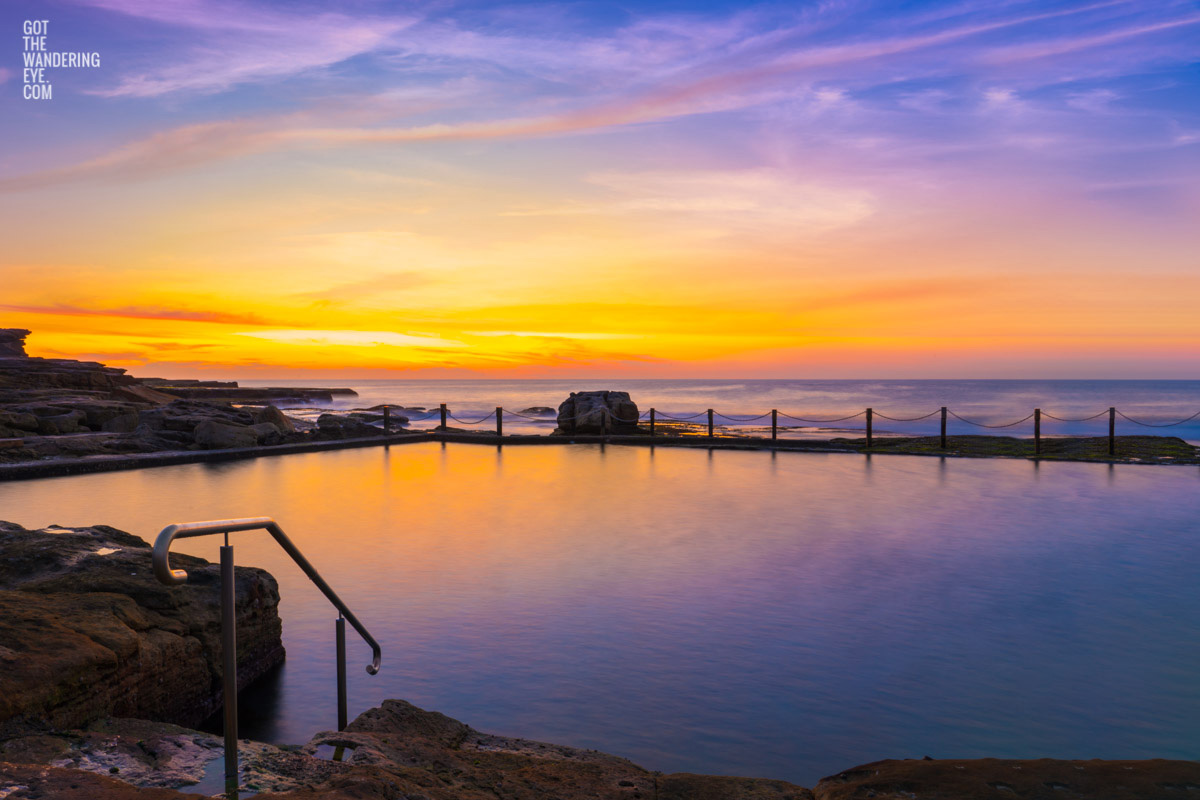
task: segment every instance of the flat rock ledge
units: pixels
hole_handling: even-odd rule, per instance
[[[357,717],[344,732],[320,732],[302,747],[282,747],[242,741],[240,787],[260,798],[355,800],[572,800],[587,798],[619,798],[634,800],[812,800],[811,791],[782,781],[678,773],[666,775],[651,772],[627,760],[596,751],[486,734],[436,712],[426,711],[401,700],[389,700]],[[182,792],[217,793],[222,759],[221,742],[215,736],[140,720],[109,720],[80,731],[15,733],[0,742],[0,792],[12,800],[39,797],[166,798],[196,797]],[[89,790],[91,794],[58,793],[73,785]],[[343,760],[329,758],[340,747]]]
[[[259,798],[301,800],[579,800],[598,797],[619,800],[977,800],[1012,797],[1039,800],[1135,800],[1190,797],[1200,793],[1200,763],[1159,759],[1139,761],[1000,760],[887,760],[856,767],[824,779],[812,790],[776,780],[649,771],[627,760],[595,751],[482,733],[461,722],[398,700],[391,700],[362,714],[343,732],[320,732],[303,746],[277,746],[242,740],[240,789]],[[221,792],[222,744],[217,737],[167,724],[112,718],[72,731],[31,730],[0,735],[0,796],[16,800],[38,798],[179,799]]]
[[[111,715],[197,725],[222,706],[219,589],[219,567],[199,558],[173,553],[172,563],[189,571],[188,584],[170,588],[153,577],[150,546],[137,536],[106,526],[29,530],[10,522],[0,522],[0,730],[30,722],[71,729]],[[246,686],[283,661],[278,585],[271,575],[259,569],[238,566],[236,576],[239,685]]]

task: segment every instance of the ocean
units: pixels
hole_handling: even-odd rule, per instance
[[[548,433],[556,426],[552,415],[530,421],[511,413],[539,406],[555,408],[573,391],[605,389],[628,391],[643,413],[653,407],[659,415],[686,417],[715,409],[715,423],[736,431],[761,432],[770,419],[745,421],[776,409],[783,414],[820,422],[803,422],[780,417],[782,438],[823,438],[860,433],[864,426],[862,412],[869,407],[875,409],[875,434],[936,434],[939,429],[938,413],[916,422],[894,421],[931,414],[945,405],[950,411],[949,434],[990,433],[1032,437],[1033,420],[1002,428],[983,428],[1021,421],[1039,407],[1044,413],[1042,435],[1099,436],[1108,432],[1107,409],[1117,408],[1117,434],[1170,434],[1200,444],[1200,380],[580,380],[444,380],[242,381],[244,386],[347,386],[358,391],[358,397],[338,398],[325,409],[363,408],[386,403],[434,410],[445,402],[461,427],[481,419],[477,426],[494,429],[496,406],[505,408],[504,430],[509,433]],[[412,429],[433,428],[438,418],[412,421]],[[854,414],[859,417],[838,422],[821,422]],[[1192,420],[1168,427],[1147,427],[1176,423],[1190,416]]]

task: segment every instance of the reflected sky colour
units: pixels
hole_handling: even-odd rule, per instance
[[[925,1],[538,3],[267,2],[263,0],[16,0],[0,6],[0,27],[12,34],[0,58],[0,319],[33,330],[32,354],[97,359],[152,375],[224,377],[995,377],[1178,378],[1196,375],[1200,165],[1200,7],[1194,2],[1027,2]],[[100,52],[101,68],[54,71],[52,101],[23,101],[19,28],[25,18],[48,19],[50,49]]]
[[[1200,640],[1200,548],[1195,535],[1196,468],[905,457],[605,447],[489,446],[418,444],[0,484],[3,515],[26,526],[108,523],[150,539],[168,522],[275,514],[294,541],[384,646],[383,670],[368,677],[369,649],[352,637],[349,658],[351,715],[398,696],[489,731],[597,749],[630,758],[648,768],[783,778],[808,786],[837,770],[886,757],[1194,758],[1200,746]],[[296,744],[336,724],[333,609],[267,535],[234,534],[237,562],[266,568],[280,580],[287,661],[280,675],[242,694],[243,735]],[[216,560],[219,537],[178,541],[176,549]]]

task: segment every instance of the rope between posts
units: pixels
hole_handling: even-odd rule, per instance
[[[1173,427],[1190,421],[1200,416],[1200,411],[1182,420],[1176,422],[1163,424],[1154,424],[1139,421],[1129,417],[1118,410],[1116,413],[1126,420],[1135,424],[1146,427],[1159,428]]]
[[[874,416],[891,421],[900,422],[913,422],[927,419],[941,412],[939,409],[925,415],[911,418],[896,418],[885,415],[877,411],[873,412]]]
[[[1042,416],[1058,421],[1072,423],[1090,421],[1105,415],[1109,412],[1105,410],[1089,417],[1075,419],[1071,418],[1063,418],[1053,415],[1046,411],[1042,411]]]
[[[1033,413],[1022,419],[1015,422],[1001,425],[988,425],[965,419],[952,411],[947,412],[964,423],[978,427],[990,429],[999,429],[1013,427],[1023,423],[1033,418]]]
[[[546,417],[538,417],[530,416],[517,412],[511,411],[506,409],[502,409],[503,413],[508,416],[513,416],[535,421],[551,421],[551,419]]]
[[[818,423],[824,423],[839,422],[856,418],[865,414],[865,410],[852,415],[835,419],[822,420],[797,417],[782,412],[778,412],[779,416],[801,422]]]
[[[632,419],[623,418],[616,415],[609,409],[607,407],[603,407],[602,411],[608,418],[614,421],[629,424],[637,423],[639,421],[646,415],[642,414]]]
[[[495,416],[495,412],[493,411],[484,417],[474,421],[468,421],[460,419],[449,414],[447,414],[448,419],[450,419],[461,424],[470,425],[480,424]]]
[[[1153,428],[1165,428],[1178,426],[1200,418],[1200,411],[1178,421],[1166,423],[1151,423],[1130,417],[1123,412],[1115,410],[1123,419],[1136,425]],[[1014,422],[996,425],[989,425],[965,418],[948,408],[947,413],[963,423],[984,429],[1001,429],[1014,427],[1028,421],[1034,417],[1034,413]],[[778,411],[778,417],[803,423],[822,424],[841,422],[864,416],[865,411],[838,418],[818,419],[800,417]],[[577,421],[597,411],[613,421],[632,424],[649,418],[650,412],[644,412],[631,419],[620,418],[605,406],[585,414],[576,414],[571,421]],[[1042,416],[1048,419],[1068,423],[1078,423],[1091,421],[1109,414],[1107,409],[1091,416],[1079,418],[1063,418],[1042,410]],[[727,421],[738,423],[753,422],[771,417],[770,412],[755,416],[744,416],[725,414],[713,411],[713,415]],[[706,417],[707,411],[685,416],[675,416],[655,411],[656,420],[686,422]],[[877,412],[872,412],[877,418],[895,422],[915,422],[928,419],[940,413],[939,409],[922,416],[907,418],[896,418]],[[533,416],[501,408],[501,413],[514,417],[541,422],[559,421],[557,417]],[[447,419],[463,425],[479,425],[494,417],[498,413],[494,411],[477,420],[464,420],[447,413]],[[436,417],[442,412],[438,410],[432,410],[421,416],[406,417],[409,422],[425,421]],[[407,416],[396,412],[399,417]]]

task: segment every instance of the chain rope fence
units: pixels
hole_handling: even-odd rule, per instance
[[[867,409],[843,416],[815,418],[791,414],[775,409],[762,414],[729,414],[708,410],[689,415],[662,413],[653,408],[632,418],[619,417],[604,405],[565,419],[552,411],[537,416],[499,407],[495,410],[477,419],[464,419],[451,414],[445,405],[419,416],[406,417],[406,422],[422,422],[439,417],[466,426],[480,425],[495,418],[497,431],[501,431],[504,416],[536,422],[553,423],[575,422],[600,415],[606,429],[609,422],[635,425],[648,419],[653,432],[654,422],[671,422],[692,423],[707,417],[709,436],[713,435],[715,419],[738,426],[770,419],[771,439],[776,439],[779,428],[786,431],[789,426],[779,426],[779,420],[788,420],[806,425],[825,425],[850,421],[865,416],[868,446],[872,440],[872,419],[901,423],[921,422],[941,414],[943,445],[945,441],[947,416],[966,425],[987,430],[1002,430],[1014,428],[1034,419],[1034,435],[1040,446],[1042,420],[1049,420],[1070,424],[1086,423],[1108,416],[1110,451],[1115,435],[1116,416],[1136,426],[1159,429],[1176,427],[1200,418],[1200,411],[1173,422],[1151,422],[1131,416],[1115,408],[1110,408],[1089,416],[1063,417],[1038,409],[1017,421],[993,424],[965,417],[947,408],[940,408],[920,416],[898,417]]]

